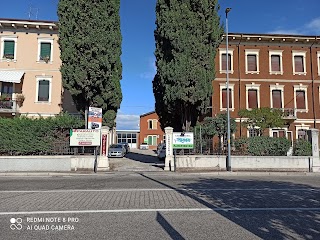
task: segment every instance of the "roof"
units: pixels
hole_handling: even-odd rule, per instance
[[[21,81],[22,76],[24,75],[24,71],[0,71],[0,81],[3,82],[20,83]]]
[[[140,115],[140,118],[146,116],[156,113],[155,111],[153,111]]]
[[[32,20],[18,19],[14,19],[6,18],[8,19],[0,18],[0,29],[7,28],[12,28],[16,29],[20,28],[27,29],[43,29],[58,30],[58,23],[57,21],[37,20]]]

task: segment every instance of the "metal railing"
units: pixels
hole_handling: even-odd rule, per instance
[[[17,110],[17,104],[15,100],[0,100],[0,112],[16,112]]]

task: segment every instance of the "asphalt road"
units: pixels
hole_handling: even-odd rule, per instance
[[[298,176],[219,176],[207,174],[192,174],[153,172],[118,172],[100,175],[64,176],[38,176],[0,177],[0,239],[187,239],[320,239],[320,175]]]

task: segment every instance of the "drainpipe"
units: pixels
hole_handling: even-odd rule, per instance
[[[312,52],[312,48],[317,39],[317,37],[315,37],[315,42],[312,43],[309,49],[310,53],[310,61],[311,69],[312,85],[312,103],[314,122],[314,126],[312,127],[316,128],[316,115],[315,108],[314,89],[314,78],[313,63]]]

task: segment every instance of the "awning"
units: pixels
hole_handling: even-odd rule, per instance
[[[21,79],[24,74],[24,71],[0,71],[0,82],[4,82],[19,83],[21,82]]]

